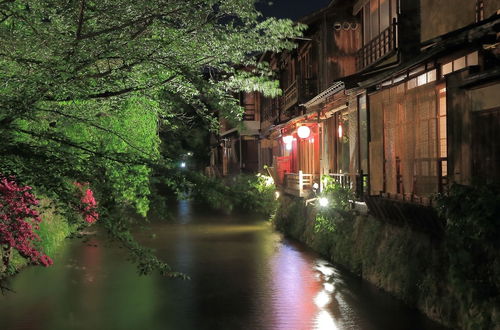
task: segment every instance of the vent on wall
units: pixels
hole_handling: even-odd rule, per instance
[[[358,23],[354,22],[335,22],[333,26],[335,31],[346,30],[354,30],[358,29],[359,26]]]

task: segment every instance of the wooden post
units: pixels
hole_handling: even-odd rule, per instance
[[[303,173],[301,169],[299,172],[299,196],[302,196],[303,192]]]

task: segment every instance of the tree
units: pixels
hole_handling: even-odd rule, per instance
[[[251,0],[168,0],[146,1],[118,0],[0,0],[0,142],[0,174],[14,175],[27,184],[59,201],[62,206],[74,203],[72,182],[90,182],[97,195],[103,222],[111,234],[130,247],[139,259],[144,259],[143,250],[130,239],[127,223],[112,217],[111,210],[117,205],[130,204],[142,214],[147,212],[151,168],[159,167],[172,174],[173,162],[168,155],[160,156],[158,130],[164,128],[173,132],[182,130],[188,119],[201,118],[214,126],[213,109],[228,118],[238,118],[243,113],[233,95],[240,91],[259,91],[270,97],[280,92],[268,64],[257,62],[255,55],[268,51],[277,52],[294,47],[293,38],[301,33],[303,27],[287,20],[263,19]],[[182,110],[195,109],[194,116]],[[154,259],[151,263],[161,267]]]

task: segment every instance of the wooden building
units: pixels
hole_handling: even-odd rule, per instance
[[[280,54],[262,54],[262,60],[269,61],[279,75],[283,96],[273,100],[251,94],[245,106],[255,113],[256,130],[249,134],[258,147],[247,148],[247,156],[256,151],[258,164],[250,168],[262,170],[265,165],[271,167],[276,180],[287,193],[307,197],[314,182],[319,183],[321,175],[330,175],[340,183],[354,190],[359,200],[365,201],[372,212],[379,217],[401,221],[421,215],[414,207],[429,210],[434,194],[445,191],[451,183],[500,183],[500,39],[500,0],[360,0],[356,1],[338,0],[299,21],[310,26],[294,51]]]

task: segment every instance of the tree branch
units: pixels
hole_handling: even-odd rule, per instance
[[[78,22],[76,34],[76,38],[78,41],[81,37],[82,29],[83,29],[84,17],[85,5],[86,1],[85,0],[81,0],[80,7]]]
[[[39,108],[38,110],[43,112],[54,113],[64,117],[72,119],[79,122],[83,122],[97,129],[111,134],[117,137],[122,141],[128,145],[128,146],[142,154],[143,154],[154,159],[154,155],[152,155],[138,147],[134,145],[123,136],[117,132],[97,124],[88,119],[68,114],[61,111],[56,110],[42,109]]]

